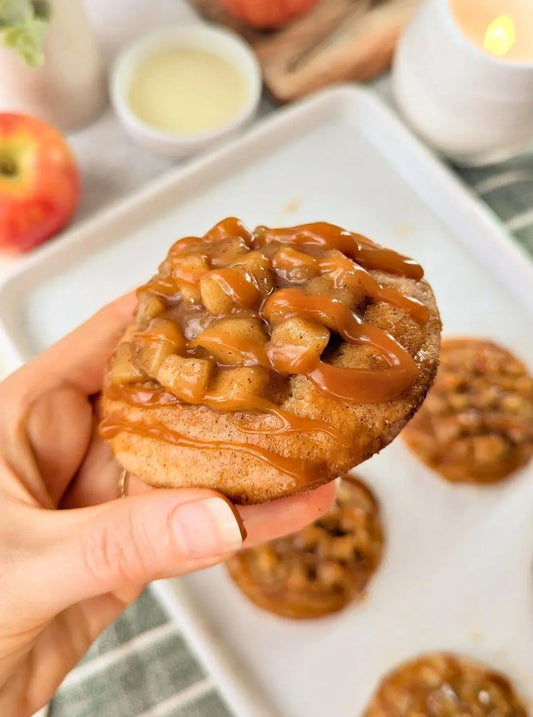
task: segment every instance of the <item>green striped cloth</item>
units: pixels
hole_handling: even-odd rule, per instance
[[[467,184],[471,185],[474,192],[480,199],[488,204],[504,224],[507,229],[524,249],[533,257],[533,149],[505,163],[484,168],[466,169],[458,169],[459,173]]]
[[[182,717],[230,717],[231,713],[216,690],[214,684],[148,588],[100,638],[91,648],[79,666],[68,675],[49,708],[48,717],[160,717],[175,715]]]
[[[213,682],[148,589],[100,638],[77,668],[67,677],[50,706],[49,717],[202,717],[229,717],[231,713]],[[500,218],[519,244],[533,256],[533,151],[506,163],[485,168],[458,170],[463,179],[481,199],[487,203]]]

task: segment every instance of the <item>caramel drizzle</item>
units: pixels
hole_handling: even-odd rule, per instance
[[[423,303],[394,289],[382,287],[363,267],[385,270],[416,279],[423,278],[423,269],[413,260],[394,251],[379,246],[363,235],[348,232],[334,225],[322,222],[297,226],[284,229],[271,229],[259,226],[252,235],[240,221],[234,218],[228,218],[214,227],[206,236],[211,241],[238,236],[258,249],[273,243],[300,247],[315,246],[330,250],[335,249],[354,261],[343,261],[343,257],[317,258],[308,255],[309,262],[332,277],[336,288],[340,288],[346,273],[356,275],[366,295],[373,299],[385,301],[403,309],[419,322],[426,323],[429,318],[429,311]],[[231,267],[225,267],[213,273],[213,277],[235,302],[243,306],[254,306],[259,292],[247,276]],[[180,278],[193,286],[196,282],[192,276],[178,270],[176,277],[156,277],[146,287],[166,297],[174,296],[176,292],[175,278]],[[172,255],[189,254],[203,245],[203,240],[196,237],[188,237],[175,243],[171,251]]]
[[[193,236],[189,236],[180,239],[173,244],[169,251],[169,256],[172,257],[185,254],[192,253],[195,249],[204,247],[204,238]]]
[[[162,423],[151,420],[150,425],[131,421],[117,414],[113,414],[101,420],[100,429],[100,435],[106,440],[110,441],[121,433],[127,433],[150,439],[161,440],[174,446],[197,449],[210,450],[228,450],[251,455],[293,478],[297,487],[307,487],[320,479],[320,474],[323,469],[321,464],[310,464],[304,460],[288,458],[262,448],[254,444],[246,444],[227,442],[209,441],[189,437],[172,430]]]
[[[240,411],[255,410],[273,415],[279,419],[280,425],[276,428],[255,428],[246,426],[241,423],[233,422],[237,429],[245,433],[271,435],[298,432],[311,433],[315,432],[327,434],[342,445],[349,448],[352,444],[347,441],[341,433],[325,422],[319,420],[298,416],[284,410],[267,400],[257,397],[236,397],[231,400],[227,397],[208,393],[202,403],[212,409],[219,408],[221,403],[224,411]]]
[[[297,315],[319,322],[338,333],[350,344],[369,344],[378,349],[389,365],[390,369],[367,369],[345,368],[327,364],[319,359],[311,360],[304,354],[287,355],[287,359],[271,356],[274,362],[274,368],[283,372],[307,375],[316,386],[325,393],[360,403],[373,403],[392,399],[404,392],[416,379],[418,372],[417,366],[410,354],[385,332],[365,322],[342,303],[330,297],[308,295],[297,289],[283,289],[270,296],[265,303],[262,312],[266,320],[273,317],[286,318]]]
[[[133,407],[144,408],[159,408],[173,404],[180,403],[179,399],[167,390],[161,387],[151,387],[138,384],[129,384],[113,385],[106,381],[103,388],[103,395],[112,401],[121,401]]]
[[[241,220],[235,217],[228,217],[218,223],[204,235],[204,239],[209,242],[212,241],[216,241],[228,238],[233,238],[237,237],[242,239],[248,244],[252,238],[252,234]]]
[[[210,275],[211,279],[218,283],[221,288],[235,303],[245,307],[252,307],[258,304],[261,299],[261,293],[259,289],[252,279],[249,273],[240,271],[232,266],[215,270]]]
[[[259,365],[267,367],[270,366],[264,346],[241,338],[237,338],[232,334],[220,332],[219,336],[212,336],[209,340],[213,345],[217,345],[225,348],[239,355],[240,361],[235,363],[240,363],[245,366],[254,366]],[[196,340],[188,342],[188,347],[195,348],[199,345]]]
[[[335,225],[324,222],[317,222],[287,228],[273,229],[263,226],[256,228],[253,234],[253,246],[258,249],[273,242],[295,246],[316,246],[328,249],[336,249],[366,268],[388,271],[418,280],[422,278],[424,274],[422,267],[411,259],[396,252],[379,246],[363,235],[347,231]]]
[[[429,310],[422,302],[414,298],[409,297],[394,289],[382,287],[364,268],[342,257],[331,258],[325,257],[316,262],[322,271],[326,271],[333,280],[335,288],[342,288],[346,275],[351,274],[357,277],[366,295],[372,299],[381,300],[401,308],[411,315],[416,320],[426,324],[429,318]]]
[[[138,288],[136,292],[138,297],[141,293],[148,290],[167,299],[170,299],[176,296],[176,283],[172,276],[165,277],[161,276],[155,276],[150,281]]]
[[[315,432],[327,434],[340,444],[347,447],[351,445],[341,433],[323,421],[299,416],[283,410],[268,400],[257,397],[243,397],[218,394],[208,392],[199,399],[195,399],[191,394],[190,403],[194,405],[204,405],[213,410],[221,410],[229,412],[244,412],[255,410],[273,415],[278,418],[280,422],[277,428],[256,428],[234,421],[235,426],[240,432],[252,434],[274,435],[298,432],[311,433]],[[104,395],[111,400],[124,402],[134,407],[147,408],[158,408],[181,402],[178,398],[162,387],[144,387],[137,384],[114,386],[107,383],[104,387]]]

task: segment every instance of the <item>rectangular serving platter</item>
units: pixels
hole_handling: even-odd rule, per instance
[[[28,359],[71,329],[108,300],[146,280],[179,236],[202,233],[223,216],[238,215],[250,224],[286,225],[315,220],[331,221],[367,235],[419,260],[435,290],[447,335],[478,335],[500,341],[532,367],[533,265],[509,237],[495,218],[399,121],[371,91],[341,85],[273,114],[240,138],[176,170],[42,249],[0,288],[0,333],[13,364]],[[398,662],[430,649],[460,651],[508,673],[527,699],[533,701],[533,473],[531,466],[501,485],[484,488],[449,485],[435,476],[412,456],[399,439],[357,470],[380,499],[388,539],[384,562],[364,598],[338,615],[311,622],[293,622],[272,616],[247,603],[220,567],[183,578],[154,584],[153,588],[212,673],[234,713],[242,717],[269,716],[300,717],[360,715],[380,676]]]

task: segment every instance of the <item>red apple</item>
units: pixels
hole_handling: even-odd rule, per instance
[[[260,29],[272,29],[281,27],[308,11],[317,4],[318,0],[222,0],[223,6],[235,17],[245,24]]]
[[[0,112],[0,247],[21,252],[29,250],[56,234],[71,218],[78,204],[80,193],[80,179],[73,155],[62,136],[53,128],[41,120],[29,116]]]

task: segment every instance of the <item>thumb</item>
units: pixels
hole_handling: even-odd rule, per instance
[[[26,584],[26,595],[37,595],[39,612],[50,615],[83,599],[133,585],[140,585],[159,578],[175,576],[214,564],[227,558],[229,553],[240,549],[246,533],[238,513],[227,499],[213,491],[193,489],[149,491],[139,495],[113,501],[94,507],[63,511],[39,511],[39,520],[33,522],[32,539],[39,542],[38,556],[33,550],[27,553],[32,565],[25,564],[23,573]]]

